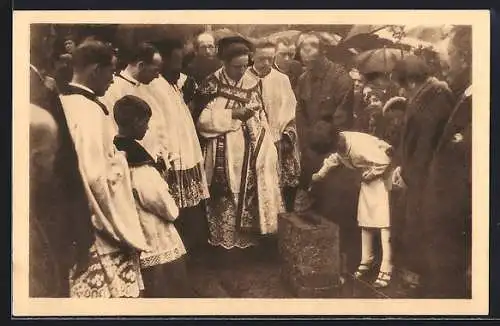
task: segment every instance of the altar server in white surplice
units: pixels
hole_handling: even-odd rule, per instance
[[[170,168],[167,174],[167,180],[173,197],[180,210],[179,217],[175,222],[177,228],[191,257],[204,258],[205,250],[208,245],[208,230],[205,206],[205,201],[209,196],[208,188],[204,166],[204,161],[199,139],[191,112],[184,100],[183,94],[178,85],[184,54],[184,45],[180,39],[164,39],[156,43],[163,60],[162,72],[159,77],[153,80],[150,84],[145,86],[151,96],[159,103],[165,132],[164,143],[172,159]]]
[[[277,149],[281,168],[280,173],[280,184],[282,188],[285,203],[288,211],[293,211],[293,206],[295,199],[296,188],[298,184],[300,173],[299,155],[298,142],[295,121],[295,113],[297,102],[288,76],[273,68],[276,51],[275,43],[266,42],[257,44],[253,58],[255,64],[248,70],[254,75],[262,81],[262,96],[265,110],[268,120],[271,133]]]
[[[162,64],[162,59],[158,50],[151,43],[140,43],[131,49],[131,50],[126,68],[114,76],[113,83],[101,99],[102,102],[109,108],[113,108],[116,102],[123,97],[127,95],[137,96],[146,102],[152,108],[152,115],[148,132],[142,141],[140,142],[155,159],[161,157],[168,162],[168,154],[164,145],[166,136],[165,131],[164,121],[159,103],[149,94],[147,86],[153,80],[158,77]],[[114,134],[116,135],[118,130],[115,122],[114,125]]]
[[[116,60],[113,50],[103,43],[96,41],[85,41],[73,53],[74,71],[73,80],[60,98],[68,124],[69,130],[75,146],[80,171],[92,214],[91,218],[94,229],[95,241],[89,252],[89,258],[86,264],[75,265],[70,274],[71,297],[139,297],[143,286],[139,263],[139,252],[150,250],[142,229],[136,208],[131,186],[130,173],[124,154],[118,151],[113,144],[114,134],[109,109],[97,99],[102,96],[111,83]]]

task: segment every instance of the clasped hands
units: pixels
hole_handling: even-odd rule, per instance
[[[245,106],[236,106],[238,107],[232,109],[232,118],[238,120],[245,121],[255,115],[256,111],[253,109],[249,107]]]

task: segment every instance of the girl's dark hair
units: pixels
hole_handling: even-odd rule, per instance
[[[152,114],[152,111],[149,105],[143,100],[138,97],[131,95],[126,95],[117,101],[114,106],[113,109],[114,118],[118,126],[123,126],[127,127],[131,125],[136,119],[145,118],[150,118]]]
[[[319,154],[325,154],[336,150],[339,137],[339,131],[332,123],[322,120],[317,122],[309,132],[309,144],[311,149]]]
[[[391,78],[398,83],[403,86],[407,86],[411,82],[421,83],[425,81],[430,75],[430,70],[428,65],[422,57],[414,55],[410,55],[397,62],[392,72]]]

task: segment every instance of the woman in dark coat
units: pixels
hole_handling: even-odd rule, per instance
[[[404,221],[395,221],[397,237],[401,240],[402,247],[396,248],[400,252],[395,252],[395,259],[400,260],[396,264],[416,275],[420,278],[425,268],[421,248],[422,244],[429,240],[423,231],[422,225],[423,213],[421,208],[422,202],[422,196],[428,174],[430,161],[447,120],[453,107],[453,101],[452,94],[446,84],[430,76],[424,60],[415,56],[408,56],[397,64],[393,72],[394,80],[406,90],[409,97],[405,114],[402,136],[397,155],[395,159],[396,163],[400,168],[395,171],[396,179],[400,179],[406,188]]]
[[[424,279],[426,297],[434,298],[471,298],[470,264],[471,244],[472,171],[471,167],[472,155],[472,102],[471,79],[471,26],[464,26],[456,29],[452,35],[451,43],[449,48],[450,68],[448,76],[456,100],[456,104],[438,142],[429,170],[428,184],[425,193],[423,208],[423,219],[426,235],[426,245],[424,253],[425,263],[429,267]]]

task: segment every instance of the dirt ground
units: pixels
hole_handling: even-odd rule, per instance
[[[190,266],[190,274],[198,294],[202,297],[227,298],[290,298],[295,296],[288,285],[281,278],[281,261],[276,242],[271,241],[264,244],[260,248],[227,254],[224,250],[212,249],[208,252],[201,253],[200,258],[195,260]],[[366,281],[355,280],[352,275],[359,262],[360,256],[360,232],[356,222],[357,204],[357,199],[359,192],[360,180],[358,174],[346,169],[340,169],[330,175],[326,181],[315,190],[316,202],[315,206],[317,211],[340,227],[340,251],[346,258],[344,276],[345,283],[336,293],[331,295],[332,298],[405,298],[412,296],[411,290],[404,288],[396,270],[391,286],[381,291],[370,286],[376,277],[377,270]],[[394,214],[398,214],[397,209]]]

